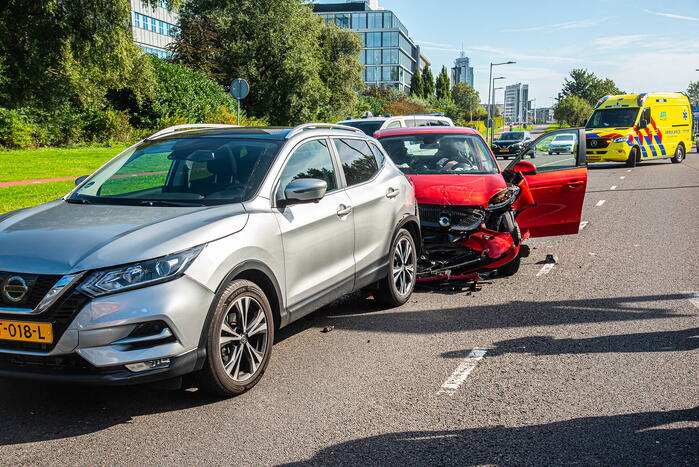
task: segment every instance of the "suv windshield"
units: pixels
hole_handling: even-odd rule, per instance
[[[474,135],[453,133],[447,134],[427,133],[395,136],[383,138],[380,141],[395,164],[406,174],[495,174],[499,173],[496,163],[482,139]]]
[[[602,109],[595,110],[592,116],[587,123],[586,129],[597,128],[620,127],[632,127],[634,124],[640,108],[634,107],[632,108],[624,108]]]
[[[359,129],[369,136],[373,136],[374,133],[380,129],[384,122],[381,120],[377,121],[344,121],[339,124],[353,127]]]
[[[147,141],[126,152],[101,169],[66,201],[73,202],[111,204],[182,205],[210,205],[240,202],[250,198],[257,190],[282,145],[281,142],[249,139],[199,138],[184,138],[162,141]]]
[[[520,141],[524,139],[524,132],[505,132],[501,134],[501,136],[497,139],[501,140],[514,141]]]

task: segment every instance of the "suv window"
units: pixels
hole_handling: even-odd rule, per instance
[[[338,188],[335,170],[326,140],[316,140],[302,144],[296,149],[287,162],[285,167],[280,177],[280,189],[283,190],[293,180],[304,178],[312,178],[326,181],[328,193]]]
[[[536,166],[538,172],[556,171],[575,168],[577,166],[578,138],[578,134],[577,130],[566,130],[554,132],[541,137],[533,143],[521,157],[522,160],[529,157]]]
[[[401,124],[399,120],[397,120],[390,123],[386,126],[386,129],[400,128],[401,126]]]
[[[367,181],[373,177],[379,170],[377,161],[368,145],[365,141],[350,139],[335,139],[334,141],[339,155],[348,186],[359,184]]]
[[[379,166],[383,166],[384,161],[385,157],[383,152],[380,150],[378,146],[371,142],[370,146],[379,164]]]

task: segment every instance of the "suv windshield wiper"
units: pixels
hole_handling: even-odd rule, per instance
[[[204,203],[188,202],[182,202],[162,200],[141,200],[140,203],[141,205],[150,206],[157,206],[180,207],[197,207],[204,206]]]
[[[74,204],[95,204],[90,201],[84,198],[79,198],[75,197],[77,198],[69,198],[65,199],[65,203],[66,202]]]

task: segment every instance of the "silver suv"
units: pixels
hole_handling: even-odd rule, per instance
[[[36,207],[0,215],[0,376],[50,380],[121,384],[156,381],[194,373],[201,385],[224,395],[237,395],[257,384],[268,364],[276,330],[354,290],[371,289],[375,298],[388,307],[406,303],[414,287],[420,234],[413,188],[375,140],[352,128],[326,124],[305,124],[292,129],[235,127],[216,125],[185,125],[165,129],[124,151],[92,175],[78,179],[78,187],[64,198]]]

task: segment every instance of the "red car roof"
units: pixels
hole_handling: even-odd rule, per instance
[[[426,127],[414,127],[391,129],[377,131],[374,135],[375,138],[410,134],[437,133],[444,134],[442,133],[472,134],[481,136],[479,132],[471,128],[463,127],[441,126],[430,126]]]

